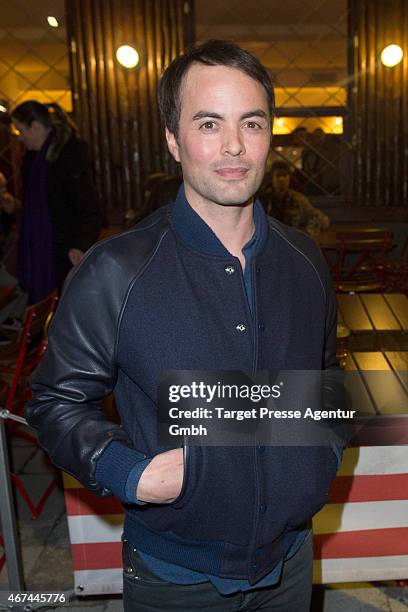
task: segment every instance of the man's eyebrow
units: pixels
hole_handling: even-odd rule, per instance
[[[203,110],[204,111],[200,111],[193,116],[193,121],[200,120],[204,118],[223,119],[223,117],[219,114],[211,111],[207,111]],[[260,117],[268,120],[268,115],[264,110],[260,109],[253,109],[255,110],[248,111],[241,115],[240,119],[247,119],[253,117]]]
[[[252,117],[259,117],[267,119],[268,117],[267,113],[261,109],[255,109],[255,110],[244,113],[241,117],[241,119],[246,119]]]
[[[203,110],[204,111],[200,111],[193,116],[193,121],[199,120],[205,118],[223,119],[222,118],[222,116],[217,113]]]

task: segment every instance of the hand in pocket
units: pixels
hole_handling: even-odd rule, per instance
[[[184,467],[183,448],[163,452],[155,456],[143,472],[138,483],[136,494],[138,500],[153,503],[171,503],[179,496],[182,488]]]

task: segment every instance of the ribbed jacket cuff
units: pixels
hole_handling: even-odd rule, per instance
[[[95,476],[98,483],[109,490],[122,501],[126,503],[136,503],[135,494],[136,488],[133,489],[133,496],[128,497],[128,490],[132,491],[127,485],[129,477],[139,463],[145,463],[146,455],[127,446],[117,441],[112,441],[103,452],[97,462]],[[137,471],[138,475],[132,476],[132,481],[136,487],[141,474],[144,468],[144,467]]]

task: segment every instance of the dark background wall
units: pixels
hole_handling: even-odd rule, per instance
[[[110,222],[122,214],[125,208],[141,208],[143,183],[149,174],[156,171],[175,172],[175,164],[168,154],[163,135],[163,129],[157,108],[156,91],[159,77],[166,65],[186,48],[193,37],[191,4],[182,0],[79,0],[66,0],[67,32],[71,63],[74,116],[83,137],[91,143],[97,184]],[[125,43],[137,48],[140,58],[138,66],[130,70],[123,67],[115,60],[116,49]]]
[[[351,119],[351,133],[353,149],[354,189],[354,207],[364,207],[366,213],[370,214],[369,209],[378,209],[380,214],[391,219],[393,215],[399,221],[408,220],[408,32],[408,2],[404,0],[351,0],[350,7],[351,83],[350,95]],[[380,60],[381,50],[391,43],[399,44],[405,52],[402,62],[393,68],[386,68]]]

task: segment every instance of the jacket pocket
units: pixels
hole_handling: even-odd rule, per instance
[[[227,541],[247,546],[253,522],[254,496],[254,484],[255,480],[253,454],[253,449],[232,447],[210,447],[190,446],[187,453],[185,478],[180,496],[172,503],[163,505],[154,505],[143,507],[140,513],[140,519],[153,530],[161,532],[167,531],[179,537],[190,540],[213,541]]]
[[[191,450],[188,445],[184,444],[183,449],[183,480],[181,490],[179,496],[172,502],[169,505],[175,508],[182,508],[187,502],[192,493],[187,490],[189,489],[190,471],[191,466],[190,464]]]

